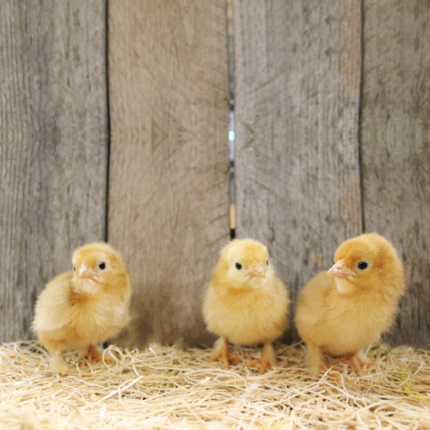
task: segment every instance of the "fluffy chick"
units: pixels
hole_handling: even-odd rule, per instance
[[[405,281],[402,263],[398,257],[395,249],[389,241],[375,233],[362,235],[346,241],[337,249],[334,259],[335,263],[328,272],[320,272],[302,289],[298,300],[295,321],[300,335],[307,345],[307,361],[311,371],[315,376],[321,371],[326,370],[331,366],[324,361],[322,353],[326,352],[334,356],[345,356],[335,361],[350,361],[356,372],[361,375],[360,363],[370,363],[363,350],[370,344],[377,341],[391,326],[398,311],[398,302],[405,289]]]
[[[240,345],[252,345],[260,343],[264,343],[262,359],[248,364],[248,367],[261,361],[260,375],[275,363],[275,359],[272,342],[283,333],[288,324],[287,317],[289,301],[286,285],[277,277],[274,266],[269,261],[267,248],[259,242],[251,239],[237,239],[232,241],[222,249],[219,260],[215,268],[211,282],[208,288],[204,299],[203,312],[208,330],[220,336],[214,346],[212,361],[221,358],[225,367],[229,368],[229,359],[242,358],[229,354],[228,347],[228,342]]]
[[[59,275],[49,282],[37,300],[33,325],[33,329],[42,345],[47,349],[52,359],[51,367],[54,372],[65,373],[69,367],[63,356],[62,351],[85,348],[84,353],[90,359],[98,360],[102,359],[102,352],[94,345],[117,335],[122,328],[129,322],[129,304],[132,289],[128,270],[121,257],[112,247],[105,243],[91,243],[77,249],[72,256],[74,270]]]

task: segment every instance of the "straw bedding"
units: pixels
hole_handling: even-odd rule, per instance
[[[18,342],[3,345],[0,349],[0,428],[16,429],[168,429],[172,428],[209,429],[222,428],[229,429],[362,428],[396,428],[401,429],[430,428],[430,359],[428,351],[402,347],[391,350],[385,343],[376,346],[368,352],[377,356],[377,366],[365,367],[361,378],[345,365],[340,381],[327,374],[317,379],[310,377],[304,367],[304,346],[300,344],[290,346],[278,345],[276,349],[279,361],[276,368],[259,377],[256,369],[246,369],[241,362],[235,362],[230,370],[223,370],[219,363],[208,363],[211,351],[195,349],[182,351],[175,348],[153,345],[144,351],[130,351],[111,346],[110,349],[117,358],[116,362],[88,364],[84,359],[78,362],[77,355],[72,353],[65,356],[79,366],[76,374],[61,376],[50,373],[47,353],[35,342]],[[235,350],[249,360],[258,358],[261,350],[255,348]]]

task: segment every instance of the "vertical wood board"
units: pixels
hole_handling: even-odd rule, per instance
[[[361,201],[357,136],[360,88],[361,46],[361,17],[359,0],[304,1],[298,0],[286,2],[280,0],[264,1],[235,0],[236,132],[237,236],[258,239],[267,245],[278,274],[288,284],[292,301],[290,330],[285,340],[297,339],[293,321],[296,299],[301,288],[320,270],[326,270],[331,266],[336,248],[344,240],[362,232]]]
[[[429,1],[364,0],[364,71],[362,141],[365,225],[368,232],[376,231],[384,235],[394,243],[404,261],[409,289],[402,303],[401,313],[389,341],[395,344],[428,345],[430,340],[430,129],[430,7]]]
[[[228,240],[228,82],[225,1],[128,1],[110,0],[109,5],[109,87],[111,122],[111,141],[108,236],[110,243],[117,247],[129,265],[134,289],[132,304],[133,322],[121,341],[126,345],[140,346],[154,340],[165,343],[184,342],[192,344],[211,340],[205,329],[201,313],[202,295],[208,283],[220,249]]]
[[[52,277],[70,268],[72,250],[83,243],[104,238],[107,153],[107,118],[105,66],[105,1],[75,1],[38,2],[5,0],[0,3],[0,86],[2,95],[0,107],[0,232],[0,342],[29,338],[34,304],[38,294]]]

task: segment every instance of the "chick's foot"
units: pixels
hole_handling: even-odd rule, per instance
[[[228,343],[228,339],[221,337],[216,342],[214,346],[212,356],[209,361],[210,362],[218,361],[222,361],[225,368],[229,370],[229,362],[235,360],[241,360],[245,359],[241,356],[230,353]]]
[[[102,351],[93,345],[89,345],[86,350],[82,351],[78,356],[79,358],[86,357],[89,363],[93,363],[95,361],[114,361],[114,359],[109,352],[106,352],[103,358],[103,351]]]
[[[267,369],[271,369],[274,364],[275,366],[276,360],[272,344],[270,343],[265,343],[263,347],[263,351],[262,354],[261,359],[254,360],[249,363],[245,364],[245,367],[252,367],[258,364],[260,364],[260,368],[259,373],[261,375],[265,373]]]
[[[340,373],[342,373],[342,368],[333,364],[324,361],[320,364],[319,369],[319,373],[324,372],[322,373],[326,373],[328,370],[328,375],[340,382],[342,381],[342,376],[341,378]]]
[[[367,358],[360,354],[352,353],[336,359],[333,363],[346,362],[350,362],[356,373],[361,376],[362,373],[360,364],[372,365],[376,365],[376,363]]]

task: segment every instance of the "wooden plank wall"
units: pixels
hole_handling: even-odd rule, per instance
[[[5,0],[0,4],[0,86],[1,90],[0,157],[0,233],[0,341],[32,338],[29,328],[32,321],[34,302],[47,281],[60,272],[70,269],[72,249],[85,242],[104,238],[107,154],[107,110],[105,72],[105,26],[104,1],[69,1],[40,2]]]
[[[105,237],[108,216],[108,239],[122,253],[131,270],[134,287],[132,327],[118,341],[138,347],[152,340],[193,344],[212,343],[201,317],[201,299],[221,247],[228,241],[228,87],[226,0],[109,1],[39,2],[5,0],[0,3],[1,166],[0,185],[0,341],[29,338],[34,301],[48,279],[70,267],[71,253],[76,246]],[[251,236],[267,244],[280,276],[289,284],[294,307],[299,290],[317,271],[329,268],[337,245],[347,238],[364,231],[378,231],[393,241],[404,259],[409,287],[395,331],[388,339],[394,343],[429,344],[430,267],[429,256],[430,218],[430,97],[430,21],[428,1],[374,0],[293,0],[233,0],[235,29],[237,236]],[[109,185],[107,179],[109,117],[111,132]],[[293,326],[283,341],[298,339]]]
[[[152,340],[168,343],[181,342],[192,344],[213,341],[205,330],[201,312],[202,296],[217,260],[219,248],[229,241],[228,203],[228,81],[225,0],[205,1],[134,1],[110,0],[109,5],[109,81],[111,132],[111,156],[109,186],[109,241],[121,251],[130,268],[134,291],[132,306],[133,321],[128,332],[121,340],[125,344],[141,346]]]
[[[364,65],[362,142],[363,156],[364,208],[366,230],[379,232],[391,238],[404,258],[409,291],[402,303],[402,310],[396,329],[391,338],[396,343],[428,346],[430,341],[430,123],[430,2],[417,0],[405,2],[397,0],[366,0],[364,12]]]
[[[317,271],[326,269],[331,265],[335,249],[345,239],[365,231],[378,231],[394,242],[405,262],[409,290],[402,302],[402,309],[397,326],[388,338],[394,344],[428,345],[430,320],[427,310],[430,302],[429,225],[430,202],[429,93],[430,59],[429,2],[389,0],[336,0],[328,2],[310,1],[257,1],[235,0],[236,117],[237,121],[237,191],[238,237],[252,236],[267,243],[280,275],[290,287],[294,308],[298,292]],[[292,327],[284,339],[297,339],[297,333]]]

